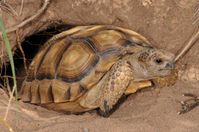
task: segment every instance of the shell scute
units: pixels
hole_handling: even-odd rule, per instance
[[[58,80],[53,80],[51,85],[52,87],[53,98],[55,103],[65,102],[69,101],[70,97],[70,92],[69,94],[70,90],[70,87],[66,82]]]
[[[62,58],[58,67],[57,74],[58,77],[63,79],[68,82],[72,82],[81,80],[90,70],[92,70],[97,63],[99,59],[99,57],[86,45],[82,42],[80,41],[76,41],[78,42],[73,42],[66,52],[64,53]]]
[[[21,92],[23,101],[30,102],[36,104],[40,104],[47,107],[57,110],[65,110],[74,111],[78,112],[87,110],[90,108],[84,108],[78,104],[85,93],[97,85],[102,78],[117,61],[122,57],[128,53],[133,53],[138,51],[148,44],[147,40],[136,32],[118,27],[97,25],[98,26],[79,26],[63,32],[55,36],[47,42],[33,60],[29,68],[28,74],[26,79],[23,84]]]
[[[57,66],[59,64],[60,60],[60,57],[61,59],[65,49],[66,51],[70,44],[70,41],[66,40],[61,40],[63,41],[60,41],[53,45],[52,44],[50,48],[43,58],[43,61],[39,62],[41,63],[40,66],[37,71],[36,78],[41,79],[39,80],[47,78],[50,79],[54,79],[56,74]]]
[[[51,85],[52,81],[48,79],[45,79],[39,82],[39,92],[41,103],[42,104],[46,103],[50,103],[54,101],[53,99],[52,86]]]
[[[41,103],[39,91],[39,81],[38,80],[34,80],[31,84],[31,103],[36,104],[40,104]]]

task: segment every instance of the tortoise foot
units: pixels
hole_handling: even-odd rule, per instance
[[[199,97],[193,94],[189,93],[185,93],[184,95],[183,93],[183,96],[188,97],[190,98],[184,101],[179,102],[181,103],[181,109],[178,113],[180,116],[180,114],[184,114],[190,111],[196,107],[199,106]]]
[[[98,114],[104,117],[109,117],[111,113],[112,113],[110,108],[109,105],[108,105],[106,100],[104,100],[104,110],[101,110],[101,108],[98,112]]]

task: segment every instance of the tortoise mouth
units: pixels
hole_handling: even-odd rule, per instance
[[[163,68],[165,69],[160,69],[158,70],[159,72],[160,77],[163,77],[169,75],[173,69],[174,68]]]
[[[166,71],[173,70],[175,68],[175,64],[173,63],[167,63],[164,68],[159,69],[159,71]]]
[[[164,68],[162,69],[157,70],[159,71],[170,71],[174,69],[175,68]]]

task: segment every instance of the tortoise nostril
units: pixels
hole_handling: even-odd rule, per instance
[[[173,69],[175,66],[176,65],[172,62],[168,62],[167,64],[166,62],[165,68],[168,68]]]

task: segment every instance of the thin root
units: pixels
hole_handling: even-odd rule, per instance
[[[6,33],[9,33],[15,31],[20,28],[27,24],[28,23],[32,21],[36,18],[40,16],[47,8],[48,4],[49,6],[50,0],[44,0],[44,3],[42,7],[38,10],[36,14],[35,14],[23,21],[19,24],[13,27],[11,27],[7,29],[6,28]]]
[[[24,66],[26,73],[27,75],[27,68],[28,70],[27,65],[27,58],[26,60],[25,54],[21,46],[21,43],[19,35],[19,31],[17,28],[16,33],[16,37],[18,46],[22,54]]]

